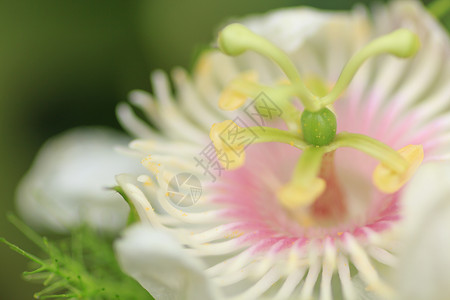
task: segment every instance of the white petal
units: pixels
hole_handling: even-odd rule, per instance
[[[449,299],[450,295],[450,203],[449,199],[450,193],[450,163],[434,163],[425,165],[421,168],[409,185],[403,198],[403,204],[405,208],[405,224],[406,229],[405,246],[401,252],[398,278],[400,286],[401,299],[430,299],[437,300]]]
[[[19,212],[28,223],[39,230],[61,232],[65,232],[82,223],[86,222],[95,228],[111,231],[117,231],[125,225],[129,209],[128,206],[118,194],[108,188],[115,186],[114,174],[121,172],[130,172],[138,170],[139,161],[125,156],[115,152],[114,147],[120,145],[125,146],[129,140],[124,135],[110,129],[90,128],[81,128],[71,130],[53,138],[43,145],[30,170],[22,180],[17,191],[17,204]]]
[[[291,8],[276,11],[261,17],[262,16],[253,17],[245,19],[243,22],[250,30],[269,39],[276,45],[288,53],[290,53],[298,49],[298,48],[307,37],[316,33],[333,14],[320,11],[308,8]]]
[[[203,272],[203,268],[200,262],[192,257],[188,256],[179,243],[163,232],[154,229],[149,225],[140,224],[129,228],[125,231],[124,236],[115,242],[115,248],[118,258],[119,263],[124,271],[126,273],[138,281],[154,298],[159,300],[180,299],[190,300],[191,299],[217,299],[210,283]]]
[[[355,275],[352,279],[353,289],[357,296],[357,299],[362,300],[383,300],[383,298],[372,292],[368,292],[367,290],[367,286],[364,279],[358,274],[359,275]]]

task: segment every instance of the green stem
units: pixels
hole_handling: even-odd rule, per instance
[[[307,186],[311,183],[314,178],[316,178],[320,170],[324,151],[321,147],[311,147],[304,150],[298,161],[294,171],[292,182],[301,186]]]
[[[255,82],[249,81],[241,81],[233,83],[233,89],[240,93],[246,95],[252,99],[257,99],[261,93],[265,93],[269,99],[278,105],[282,112],[281,118],[284,120],[289,129],[295,131],[299,129],[299,125],[300,113],[298,109],[291,103],[290,98],[291,98],[297,95],[298,89],[296,86],[291,85],[272,87],[266,86]]]
[[[277,142],[282,143],[289,144],[299,149],[304,150],[311,147],[310,145],[305,142],[296,134],[283,130],[275,128],[267,127],[259,126],[261,127],[247,127],[248,131],[245,133],[250,137],[254,137],[253,133],[258,137],[251,143],[255,144],[258,143]]]
[[[328,146],[324,147],[326,152],[330,152],[341,147],[347,147],[359,150],[373,157],[396,172],[401,173],[405,172],[410,164],[396,151],[382,142],[361,134],[342,132],[337,135],[334,142]]]
[[[400,29],[389,34],[376,39],[367,45],[353,56],[344,67],[338,80],[331,92],[327,95],[319,100],[321,108],[333,103],[348,86],[356,73],[364,62],[371,57],[386,53],[388,53],[405,58],[414,55],[418,50],[420,46],[420,42],[415,34],[405,29]]]
[[[43,242],[42,237],[41,237],[26,225],[18,218],[12,213],[7,213],[7,218],[11,224],[12,224],[37,246],[46,252],[47,252],[48,248],[47,247]]]
[[[248,50],[251,50],[269,58],[277,64],[297,89],[297,94],[305,107],[309,110],[314,111],[319,109],[319,106],[315,97],[305,86],[295,66],[286,53],[272,43],[268,40],[254,33],[241,24],[235,24],[237,23],[226,26],[219,35],[218,43],[221,50],[226,54],[234,56],[239,55]]]

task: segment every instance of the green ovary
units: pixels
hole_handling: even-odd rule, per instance
[[[336,118],[333,112],[327,108],[322,108],[321,110],[314,112],[304,110],[301,116],[301,126],[304,137],[304,139],[306,142],[315,146],[324,146],[330,144],[334,139],[336,135],[337,123]]]

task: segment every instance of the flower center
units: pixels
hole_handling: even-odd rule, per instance
[[[326,183],[326,188],[324,191],[315,201],[310,207],[310,213],[316,221],[323,227],[332,225],[344,221],[347,213],[347,204],[344,199],[344,194],[337,178],[334,162],[335,152],[325,153],[319,174],[319,177],[323,179]]]
[[[322,161],[318,175],[321,184],[326,186],[323,192],[315,198],[311,205],[306,207],[302,206],[294,206],[287,210],[287,213],[300,224],[304,227],[317,227],[326,228],[334,226],[334,225],[344,223],[347,217],[347,204],[345,201],[345,196],[339,182],[335,171],[334,158],[335,151],[332,151],[323,155]],[[277,196],[282,200],[287,195],[279,195]],[[291,191],[286,191],[286,187],[280,191],[282,192],[288,193]]]
[[[337,148],[348,147],[356,149],[376,158],[380,163],[373,172],[373,181],[379,190],[385,193],[395,193],[409,180],[423,160],[423,150],[421,145],[409,145],[397,151],[379,141],[365,135],[343,132],[336,134],[337,121],[331,107],[347,87],[362,64],[371,57],[385,53],[391,54],[401,58],[411,57],[419,50],[420,44],[418,37],[413,33],[405,29],[398,30],[374,40],[353,56],[344,67],[334,87],[329,91],[320,79],[303,82],[293,63],[283,51],[264,38],[255,34],[240,24],[231,24],[222,30],[219,36],[218,43],[220,50],[228,55],[234,56],[239,55],[248,50],[252,50],[269,58],[279,66],[289,80],[288,84],[281,84],[274,86],[266,86],[258,83],[256,74],[252,72],[245,73],[234,80],[225,88],[219,101],[219,107],[225,110],[235,110],[242,106],[248,98],[254,98],[263,91],[284,111],[281,117],[289,130],[267,127],[240,127],[231,120],[212,125],[210,137],[214,144],[218,156],[227,156],[228,164],[223,166],[228,169],[235,169],[244,164],[245,158],[244,148],[250,144],[270,142],[285,143],[304,151],[298,160],[290,181],[279,189],[277,196],[279,201],[292,216],[305,226],[316,224],[327,226],[345,220],[347,213],[347,205],[334,168],[334,153]],[[304,111],[299,110],[293,102],[298,99]]]

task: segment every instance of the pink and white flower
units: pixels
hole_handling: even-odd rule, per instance
[[[273,85],[284,79],[283,74],[266,58],[249,52],[233,59],[215,51],[209,51],[200,57],[195,71],[191,76],[181,69],[174,70],[172,77],[176,92],[172,94],[168,77],[159,70],[152,75],[155,96],[139,91],[131,93],[131,103],[142,110],[156,128],[151,127],[134,115],[132,108],[124,103],[118,108],[118,115],[124,127],[137,137],[130,145],[130,153],[140,158],[149,172],[136,176],[127,174],[117,175],[117,181],[134,205],[143,224],[128,230],[116,244],[118,258],[124,270],[136,279],[158,299],[213,299],[218,298],[249,299],[372,299],[396,297],[396,290],[390,277],[397,268],[397,255],[401,248],[404,209],[401,203],[403,189],[391,194],[382,193],[373,185],[371,175],[378,162],[365,154],[349,148],[338,148],[334,155],[324,156],[321,175],[328,186],[305,215],[303,210],[290,210],[280,203],[278,191],[291,179],[295,164],[302,152],[288,143],[265,143],[250,145],[245,152],[245,163],[235,170],[225,171],[213,181],[194,159],[211,141],[208,135],[212,124],[235,118],[240,112],[223,112],[217,105],[222,91],[239,75],[251,70],[257,73],[264,84]],[[331,86],[338,80],[341,70],[354,53],[375,38],[401,28],[408,28],[419,36],[422,47],[414,58],[403,60],[385,54],[370,60],[360,69],[346,91],[334,105],[338,127],[337,131],[364,134],[395,149],[411,144],[423,146],[424,163],[448,159],[450,119],[449,108],[450,88],[449,41],[446,34],[419,3],[406,1],[377,6],[370,14],[361,6],[349,12],[331,13],[305,8],[291,8],[245,19],[239,21],[255,33],[266,38],[286,52],[304,78],[317,78]],[[170,179],[180,172],[189,172],[203,179],[204,189],[200,200],[192,207],[175,206],[166,195]],[[171,237],[162,237],[160,231]]]

